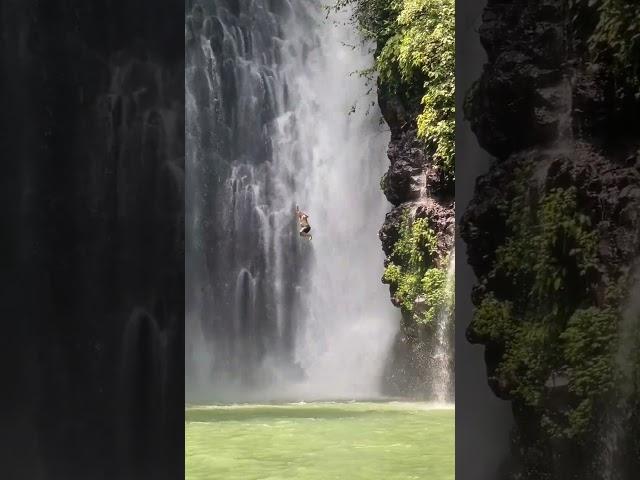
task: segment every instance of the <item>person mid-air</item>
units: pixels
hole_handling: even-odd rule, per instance
[[[296,213],[300,227],[300,231],[299,232],[300,236],[311,240],[312,238],[311,234],[309,233],[311,229],[310,225],[308,221],[309,216],[305,213],[299,210],[299,206],[296,206]]]

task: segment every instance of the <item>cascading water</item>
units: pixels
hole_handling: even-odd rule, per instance
[[[377,396],[383,364],[398,326],[397,315],[380,280],[384,261],[376,231],[388,207],[378,183],[387,163],[385,152],[389,137],[380,121],[374,94],[357,72],[370,67],[371,57],[344,16],[327,15],[323,7],[311,2],[253,0],[217,1],[187,7],[186,42],[187,285],[186,368],[188,398],[192,399],[345,398]],[[313,238],[310,242],[298,236],[295,212],[296,205],[309,214]]]
[[[618,380],[616,384],[615,399],[611,403],[604,425],[604,433],[601,438],[602,448],[596,462],[596,467],[601,473],[602,480],[621,480],[627,478],[630,473],[625,466],[625,459],[632,454],[629,452],[630,434],[628,427],[632,419],[633,413],[632,398],[637,395],[637,380],[638,374],[636,365],[638,361],[637,346],[640,339],[640,298],[634,294],[640,290],[640,269],[636,268],[635,275],[632,275],[628,302],[622,313],[621,320],[618,328],[617,343],[614,360],[614,366]]]
[[[453,383],[452,375],[453,371],[452,364],[453,354],[451,342],[453,335],[452,331],[454,314],[453,309],[454,302],[453,298],[455,287],[455,253],[453,250],[450,254],[446,280],[448,298],[446,304],[440,310],[436,319],[436,341],[434,350],[433,365],[433,381],[432,390],[434,394],[434,400],[440,404],[451,403],[453,398]]]

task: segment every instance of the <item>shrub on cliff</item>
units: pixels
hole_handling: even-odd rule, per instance
[[[551,188],[545,192],[534,191],[521,179],[530,175],[525,168],[508,188],[513,188],[514,197],[500,206],[506,217],[507,234],[505,243],[497,249],[493,268],[485,278],[485,292],[476,310],[469,334],[475,340],[498,347],[501,355],[493,371],[493,380],[503,394],[541,412],[542,424],[553,437],[583,439],[597,423],[597,408],[612,389],[615,380],[612,363],[621,298],[613,284],[604,294],[600,302],[593,300],[593,280],[598,274],[597,248],[599,240],[588,215],[580,211],[577,188]],[[554,395],[565,395],[566,404],[560,414],[551,406]]]
[[[405,212],[399,231],[399,238],[394,247],[383,276],[383,282],[389,284],[396,303],[419,323],[426,324],[431,323],[442,309],[451,307],[453,288],[448,284],[446,270],[435,265],[437,240],[435,232],[430,228],[427,219],[421,218],[411,221],[409,214]]]
[[[339,0],[338,7],[353,5],[354,18],[365,37],[376,41],[376,67],[382,88],[401,99],[409,112],[416,112],[415,123],[418,137],[431,152],[434,164],[441,168],[444,176],[449,181],[454,181],[455,143],[455,7],[454,0]]]
[[[595,20],[593,24],[593,29],[587,39],[589,53],[592,61],[604,63],[613,66],[612,71],[616,77],[619,94],[629,89],[636,96],[640,96],[640,3],[635,0],[576,0],[574,7],[576,12],[574,19],[577,23],[585,16],[591,15],[595,8]]]

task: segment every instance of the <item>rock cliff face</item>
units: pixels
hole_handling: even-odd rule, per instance
[[[454,236],[454,208],[453,187],[434,166],[427,150],[417,138],[416,119],[418,112],[414,111],[401,100],[385,91],[384,86],[379,86],[379,101],[382,113],[391,131],[388,153],[390,167],[381,181],[381,186],[388,200],[394,207],[387,215],[379,234],[388,262],[400,237],[404,221],[414,222],[424,218],[436,237],[435,254],[429,259],[425,259],[429,267],[447,268],[446,263],[453,248]],[[385,388],[388,394],[423,398],[432,398],[434,394],[435,346],[435,324],[424,325],[415,318],[425,307],[425,299],[417,297],[411,312],[404,309],[400,333],[394,344],[393,350],[385,375]],[[454,379],[450,378],[446,386],[448,399],[452,397]],[[391,287],[391,299],[395,306],[400,306],[399,301]],[[452,359],[448,370],[453,371]]]
[[[630,345],[637,345],[639,320],[632,290],[637,284],[637,260],[640,249],[640,163],[637,125],[638,101],[631,95],[621,94],[621,80],[603,59],[596,61],[588,50],[588,41],[602,13],[588,2],[542,1],[509,3],[488,1],[480,34],[489,59],[483,73],[468,98],[466,113],[481,145],[496,158],[488,173],[477,181],[475,196],[462,221],[461,234],[468,246],[468,261],[479,279],[472,296],[477,311],[467,334],[469,341],[484,344],[489,384],[497,395],[512,402],[516,426],[513,438],[513,463],[506,478],[545,479],[593,478],[630,479],[640,466],[639,423],[633,408],[638,405],[637,356],[620,360]]]

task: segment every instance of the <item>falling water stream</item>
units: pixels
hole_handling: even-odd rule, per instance
[[[638,358],[637,347],[640,336],[640,298],[636,295],[640,288],[640,270],[636,268],[630,279],[629,297],[625,307],[622,311],[621,319],[618,329],[617,342],[613,364],[619,379],[616,387],[615,396],[608,407],[601,440],[602,446],[600,453],[597,457],[597,467],[601,472],[601,480],[621,480],[628,477],[630,473],[625,465],[625,457],[632,455],[629,451],[630,435],[628,426],[632,420],[633,413],[632,399],[636,394],[637,362]]]
[[[378,183],[387,166],[386,149],[389,138],[377,107],[375,93],[359,73],[372,65],[371,53],[348,22],[347,13],[330,15],[318,3],[257,0],[216,1],[188,8],[186,33],[187,149],[187,395],[224,400],[358,398],[378,396],[384,363],[398,327],[398,313],[390,304],[386,287],[380,282],[384,262],[377,231],[388,207]],[[310,215],[312,241],[299,237],[295,214],[296,205]]]
[[[452,359],[453,355],[451,342],[453,322],[453,307],[454,303],[453,296],[455,288],[455,251],[452,251],[449,256],[449,264],[447,270],[447,274],[446,283],[450,300],[440,310],[437,315],[436,322],[436,339],[434,351],[433,374],[433,383],[434,401],[440,404],[444,404],[451,403],[453,394],[452,369]]]
[[[593,457],[594,478],[605,480],[623,480],[629,473],[625,468],[625,456],[629,455],[628,449],[629,439],[628,425],[631,420],[632,410],[630,402],[634,394],[635,363],[637,359],[635,351],[640,333],[640,303],[634,295],[640,285],[637,270],[630,278],[629,299],[621,311],[621,318],[618,328],[617,342],[615,346],[613,368],[619,383],[611,402],[607,407]],[[577,156],[573,122],[574,108],[574,72],[568,69],[556,85],[540,90],[540,94],[549,104],[554,106],[550,113],[556,117],[556,139],[545,152],[547,156],[547,161],[538,165],[535,176],[541,185],[546,181],[549,166],[559,156]],[[559,377],[561,384],[566,385],[567,379]]]

